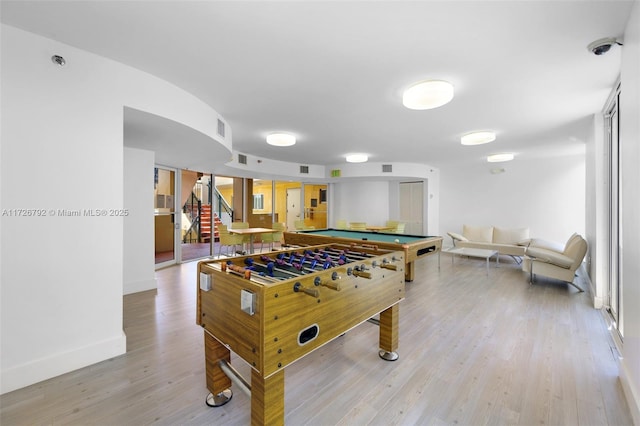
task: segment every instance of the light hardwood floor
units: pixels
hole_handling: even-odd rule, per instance
[[[406,299],[400,303],[400,360],[385,363],[377,354],[377,326],[366,322],[285,369],[285,422],[289,425],[632,425],[632,420],[619,383],[616,354],[600,312],[592,308],[589,296],[561,283],[540,277],[537,284],[529,286],[526,274],[508,258],[502,258],[498,269],[493,262],[487,278],[483,259],[457,259],[453,268],[448,255],[443,254],[440,272],[437,255],[417,261],[415,282],[408,283]],[[16,425],[246,425],[250,423],[250,398],[236,389],[232,400],[224,407],[210,408],[205,405],[206,396],[202,331],[195,323],[196,262],[157,271],[158,290],[124,296],[124,323],[128,344],[128,354],[0,396],[0,422],[3,426]],[[233,354],[232,365],[249,379],[249,367]]]

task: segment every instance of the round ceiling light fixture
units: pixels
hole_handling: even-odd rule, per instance
[[[346,156],[346,161],[352,163],[360,163],[367,162],[368,160],[368,155],[364,154],[351,154]]]
[[[495,132],[489,131],[477,131],[466,134],[461,137],[461,145],[476,145],[485,144],[493,141],[497,138]]]
[[[454,88],[452,84],[443,80],[426,80],[415,83],[403,92],[403,105],[409,109],[420,110],[433,109],[444,105],[450,102],[454,96]]]
[[[490,163],[499,162],[504,162],[511,161],[515,158],[513,153],[502,153],[500,154],[489,155],[487,158],[487,162],[492,162]]]
[[[291,146],[296,143],[296,139],[294,135],[283,133],[271,133],[266,138],[266,142],[271,145],[281,147]]]

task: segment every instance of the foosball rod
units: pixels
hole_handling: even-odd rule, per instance
[[[284,265],[290,268],[294,268],[297,272],[303,270],[313,273],[323,270],[328,269],[328,268],[317,269],[305,267],[304,263],[310,259],[305,257],[301,257],[295,260],[304,260],[300,264],[300,268],[296,267],[295,264],[287,262],[283,259],[274,259],[268,258],[262,255],[261,260],[265,260],[269,259],[270,262],[273,262],[275,267],[279,267],[279,270],[290,272],[286,269],[280,267]],[[324,261],[327,262],[331,263],[331,261]],[[311,260],[317,260],[316,258]],[[335,266],[334,264],[330,266]]]
[[[361,259],[368,259],[373,256],[368,255],[364,253],[357,252],[346,249],[342,251],[332,248],[328,248],[326,249],[321,249],[327,251],[328,251],[332,253],[345,254],[345,256],[355,257]]]
[[[347,263],[349,259],[347,259],[347,253],[336,251],[335,253],[327,251],[323,249],[317,251],[305,250],[303,254],[305,257],[305,259],[311,258],[312,259],[319,260],[318,257],[326,260],[327,258],[332,261],[337,262],[342,259],[344,263]]]
[[[371,256],[362,255],[358,253],[354,252],[343,251],[332,249],[328,250],[325,250],[318,253],[326,253],[333,258],[336,258],[333,256],[345,254],[344,255],[349,261],[348,257],[349,258],[353,259],[350,261],[359,260],[365,260],[370,258]]]
[[[289,270],[282,268],[277,268],[277,266],[276,262],[272,262],[274,263],[274,269],[278,269],[279,272],[289,275],[292,277],[297,277],[300,275],[294,273]],[[260,263],[254,261],[253,264],[264,268],[268,270],[268,266],[264,264]],[[276,277],[272,277],[270,278],[274,278]]]

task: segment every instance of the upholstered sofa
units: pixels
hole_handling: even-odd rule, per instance
[[[448,231],[448,235],[452,238],[454,247],[465,247],[497,250],[499,254],[512,256],[517,260],[525,254],[525,250],[530,241],[529,232],[529,228],[507,228],[491,226],[472,226],[464,224],[461,234]]]

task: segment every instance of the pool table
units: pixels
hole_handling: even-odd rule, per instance
[[[423,236],[375,232],[329,229],[309,230],[293,232],[284,232],[284,243],[291,245],[312,245],[332,243],[337,244],[376,246],[380,249],[391,250],[404,250],[406,263],[405,276],[405,281],[414,281],[414,261],[422,257],[441,252],[443,238],[439,236]]]

